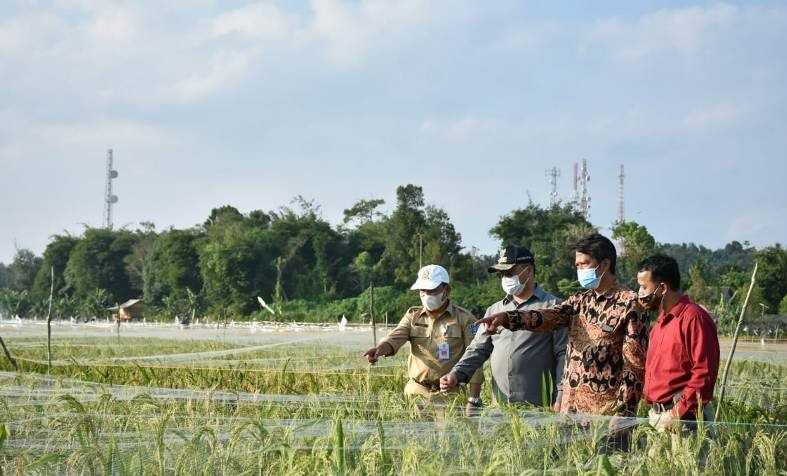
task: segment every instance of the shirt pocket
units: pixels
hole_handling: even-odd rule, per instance
[[[411,348],[418,354],[430,354],[429,343],[430,334],[429,333],[429,327],[425,325],[420,326],[418,325],[412,325],[410,331]]]
[[[410,333],[410,338],[429,338],[428,326],[424,325],[415,325],[415,324],[411,326]]]
[[[448,343],[450,351],[449,361],[457,361],[464,351],[465,345],[461,329],[458,323],[453,323],[446,326],[439,341]]]

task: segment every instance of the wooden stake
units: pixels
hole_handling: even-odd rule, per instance
[[[18,367],[17,363],[13,357],[12,357],[3,340],[1,336],[0,338],[0,347],[1,345],[3,350],[5,354],[5,355],[15,370],[18,371]]]
[[[749,300],[751,294],[756,281],[756,275],[758,267],[758,263],[756,260],[752,274],[749,288],[745,298],[733,336],[731,348],[724,368],[721,387],[714,420],[718,421],[725,394],[727,379],[733,356],[736,348],[739,332],[742,325]]]
[[[370,314],[372,327],[373,339],[373,346],[377,346],[376,328],[376,324],[374,310],[374,286],[373,281],[370,285]]]
[[[48,304],[47,323],[47,348],[48,368],[48,372],[51,372],[52,362],[51,337],[51,324],[52,316],[51,314],[53,297],[54,281],[54,270],[53,265],[50,269],[51,280],[49,300]]]

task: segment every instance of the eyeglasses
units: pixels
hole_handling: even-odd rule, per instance
[[[506,271],[500,271],[497,273],[501,276],[506,277],[511,277],[515,276],[519,274],[524,270],[524,266],[522,265],[517,265],[512,268]]]

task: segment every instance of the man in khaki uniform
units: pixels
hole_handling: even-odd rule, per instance
[[[419,291],[422,305],[410,308],[393,331],[376,346],[366,351],[363,355],[373,364],[382,356],[392,356],[408,341],[411,345],[411,353],[408,360],[408,370],[409,380],[404,389],[406,395],[421,395],[433,401],[441,396],[439,382],[440,377],[449,372],[462,356],[466,348],[473,341],[475,317],[468,311],[452,303],[450,299],[450,287],[448,271],[438,265],[427,265],[419,271],[417,280],[410,289]],[[483,375],[482,370],[477,370],[469,382],[470,394],[468,400],[469,405],[480,404],[479,396]]]

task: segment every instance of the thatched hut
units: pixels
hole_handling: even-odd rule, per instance
[[[126,321],[143,319],[143,306],[142,299],[131,299],[121,304],[108,308],[109,311],[112,311],[112,318],[115,320]]]

